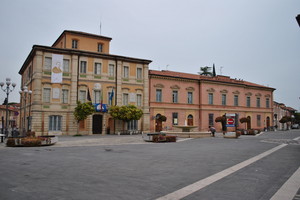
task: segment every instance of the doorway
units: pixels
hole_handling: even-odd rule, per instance
[[[102,124],[103,116],[101,115],[93,115],[93,121],[92,125],[93,131],[92,129],[93,133],[94,134],[102,134]]]
[[[193,126],[193,115],[188,115],[188,116],[187,120],[188,118],[187,122],[188,127],[189,126]]]
[[[270,117],[267,117],[266,120],[267,129],[269,130],[270,126]]]
[[[155,132],[159,132],[162,131],[162,120],[160,120],[160,118],[161,114],[157,114],[155,118],[155,122],[156,124],[155,128]]]

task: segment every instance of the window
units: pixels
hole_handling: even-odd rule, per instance
[[[226,94],[222,94],[222,105],[225,106],[226,104]]]
[[[210,113],[209,116],[209,126],[213,126],[214,124],[214,114]]]
[[[43,102],[48,103],[50,103],[50,99],[51,89],[49,88],[44,88],[43,91]]]
[[[109,75],[110,77],[114,77],[115,74],[114,69],[114,65],[113,64],[109,64]]]
[[[260,127],[261,125],[261,115],[257,115],[257,126]]]
[[[45,57],[44,70],[49,71],[51,71],[52,67],[52,58],[50,57]]]
[[[101,91],[97,90],[94,90],[94,103],[100,103],[101,99]]]
[[[94,68],[94,74],[100,75],[101,73],[102,64],[100,63],[95,63]]]
[[[239,96],[238,95],[234,95],[234,106],[238,106],[239,104]]]
[[[173,125],[178,125],[178,113],[172,113],[172,121]]]
[[[270,108],[270,99],[268,97],[266,100],[266,108]]]
[[[208,104],[212,105],[213,103],[213,93],[209,93],[208,96]]]
[[[172,95],[173,101],[173,103],[178,103],[178,91],[173,91]]]
[[[63,89],[62,89],[62,103],[66,104],[67,102],[68,104],[68,100],[69,90]]]
[[[84,73],[84,75],[87,71],[87,62],[85,61],[81,61],[80,64],[80,73]]]
[[[246,104],[248,108],[249,107],[251,106],[251,100],[250,96],[247,96],[246,102],[247,100]]]
[[[128,105],[128,95],[129,94],[125,93],[123,95],[123,105]]]
[[[77,49],[78,47],[78,41],[76,40],[72,40],[72,47],[73,49]]]
[[[137,68],[137,79],[142,79],[142,68]]]
[[[102,52],[103,50],[103,44],[99,43],[98,44],[98,52]]]
[[[69,60],[67,59],[63,59],[63,72],[69,72]]]
[[[192,104],[193,102],[193,93],[192,92],[188,92],[188,104]]]
[[[123,78],[129,78],[129,67],[128,66],[124,66],[123,69]]]
[[[259,109],[260,105],[260,99],[261,98],[257,97],[256,101],[256,105]]]
[[[86,91],[84,90],[80,90],[79,93],[79,100],[81,103],[85,103],[86,101]]]
[[[49,131],[61,131],[61,121],[62,117],[57,115],[51,115],[53,116],[49,116]]]
[[[156,102],[162,102],[162,90],[160,89],[156,89]]]
[[[137,103],[136,101],[137,105],[138,106],[140,106],[138,107],[142,106],[142,95],[141,94],[137,94],[137,99],[136,97]]]
[[[128,130],[138,130],[138,121],[136,120],[132,120],[128,122],[127,127]]]

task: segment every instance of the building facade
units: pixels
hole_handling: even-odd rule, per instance
[[[143,110],[144,114],[140,120],[128,123],[128,129],[145,131],[149,130],[149,108],[148,67],[150,60],[134,58],[110,54],[109,50],[111,38],[82,32],[72,31],[65,30],[58,38],[51,47],[47,46],[34,45],[31,51],[20,70],[19,73],[22,77],[22,87],[27,86],[32,92],[31,98],[26,102],[22,101],[22,107],[27,107],[31,111],[26,113],[28,119],[27,124],[28,128],[36,132],[36,135],[74,135],[77,131],[77,125],[73,113],[78,101],[85,102],[91,100],[94,105],[97,112],[84,121],[80,123],[79,129],[81,134],[101,134],[114,133],[118,131],[122,128],[122,123],[118,121],[113,120],[107,112],[110,105],[125,105],[132,104]]]
[[[284,130],[289,129],[292,123],[291,122],[285,123],[281,123],[279,122],[283,117],[288,116],[286,117],[291,117],[292,119],[293,120],[296,110],[290,107],[287,107],[285,104],[274,101],[274,105],[273,109],[274,115],[274,126],[279,130]]]
[[[233,79],[227,76],[218,76],[212,77],[169,71],[164,71],[149,70],[150,106],[150,131],[174,130],[174,125],[184,125],[197,126],[197,131],[207,131],[209,126],[215,126],[217,131],[221,131],[221,124],[215,122],[215,119],[226,114],[237,114],[238,118],[249,118],[249,123],[242,124],[238,122],[238,128],[245,129],[262,129],[268,127],[273,126],[273,91],[276,89],[241,80]],[[158,120],[161,115],[165,116],[168,119],[164,122]]]

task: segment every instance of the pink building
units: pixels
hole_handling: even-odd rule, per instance
[[[221,124],[214,122],[216,118],[225,114],[237,114],[238,118],[248,118],[250,122],[242,124],[238,121],[238,128],[245,129],[264,129],[262,128],[273,126],[273,91],[276,89],[241,80],[233,79],[227,76],[219,76],[213,77],[162,70],[164,71],[149,70],[150,117],[150,131],[155,132],[163,130],[170,130],[174,129],[173,125],[192,125],[197,126],[197,131],[207,131],[210,125],[215,126],[217,131],[221,131]],[[164,116],[168,119],[165,121],[159,120],[159,116]]]

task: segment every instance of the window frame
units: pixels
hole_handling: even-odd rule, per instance
[[[97,51],[100,53],[104,52],[103,51],[103,44],[102,43],[98,43],[97,46]]]
[[[76,39],[72,39],[72,49],[78,49],[78,40]]]
[[[43,88],[43,103],[50,103],[51,101],[51,88]],[[46,92],[47,90],[47,94]]]
[[[213,105],[214,103],[214,94],[212,93],[208,93],[208,103],[209,105]]]
[[[62,116],[60,115],[50,115],[48,119],[49,120],[48,123],[48,130],[51,131],[62,131]]]
[[[123,105],[126,105],[124,106],[128,105],[129,101],[129,94],[127,93],[123,93],[122,97],[122,101]]]
[[[156,89],[156,102],[162,102],[162,89]]]
[[[46,71],[51,71],[52,67],[52,57],[45,57],[44,61],[44,65],[43,70]]]
[[[252,97],[248,96],[246,98],[246,107],[251,107],[251,98]]]
[[[234,106],[239,106],[239,95],[234,95]]]
[[[129,67],[127,66],[123,66],[123,78],[124,78],[128,79],[129,77]]]
[[[63,72],[68,72],[66,73],[70,72],[70,65],[69,67],[70,60],[68,59],[63,59]]]
[[[80,61],[80,74],[86,74],[87,72],[87,61]]]
[[[108,73],[109,77],[115,77],[115,65],[113,64],[109,64],[109,69],[107,70],[109,70],[108,72],[109,74]]]
[[[193,92],[190,92],[190,90],[187,94],[187,103],[189,104],[193,104]]]
[[[174,103],[178,103],[178,90],[173,90],[172,93],[172,102]]]
[[[98,62],[95,62],[94,65],[94,74],[97,75],[101,75],[102,67],[102,63]]]
[[[67,89],[62,89],[62,93],[61,98],[62,98],[61,102],[64,104],[68,104],[69,102],[69,90]]]
[[[143,79],[143,76],[142,73],[143,75],[142,70],[143,72],[142,68],[138,67],[137,70],[137,79],[139,79],[139,80]]]
[[[221,102],[222,106],[226,106],[227,104],[227,95],[226,94],[222,94],[221,97]]]

